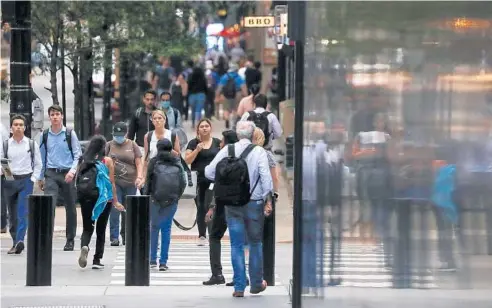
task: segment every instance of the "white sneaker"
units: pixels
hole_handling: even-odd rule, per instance
[[[201,236],[198,240],[198,244],[196,245],[201,246],[205,246],[207,244],[207,240],[206,237]]]
[[[83,246],[81,249],[80,254],[78,261],[78,263],[81,268],[85,268],[87,265],[87,260],[89,249],[87,246]]]

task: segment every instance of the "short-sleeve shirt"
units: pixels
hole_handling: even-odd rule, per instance
[[[122,144],[119,144],[113,141],[108,142],[106,146],[106,156],[110,157],[114,160],[115,176],[115,180],[117,185],[124,187],[128,187],[134,185],[135,181],[137,177],[137,170],[135,160],[137,158],[141,158],[142,154],[137,144],[134,141],[128,140]]]
[[[224,87],[227,83],[229,78],[233,78],[235,82],[235,86],[237,91],[239,91],[241,87],[245,84],[245,80],[242,78],[240,76],[237,72],[230,72],[225,74],[220,78],[219,82],[219,86],[220,86]]]
[[[204,173],[205,167],[210,164],[210,163],[214,158],[220,150],[220,146],[221,140],[217,138],[213,138],[212,143],[209,149],[203,149],[200,151],[191,165],[191,171],[197,171],[197,176],[199,181],[203,181],[206,180]],[[193,138],[188,144],[187,149],[188,150],[194,151],[200,142],[197,138]]]

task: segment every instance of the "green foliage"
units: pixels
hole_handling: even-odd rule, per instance
[[[105,44],[122,48],[124,52],[148,52],[158,55],[182,55],[192,53],[198,50],[199,46],[198,39],[189,36],[185,27],[188,23],[177,16],[176,10],[180,9],[185,12],[184,17],[188,17],[192,7],[185,2],[174,2],[160,1],[156,2],[140,1],[129,2],[125,1],[108,2],[104,1],[73,1],[69,2],[49,1],[42,2],[34,1],[32,5],[33,25],[33,36],[43,44],[50,53],[57,34],[56,30],[60,23],[63,22],[64,45],[68,64],[73,64],[82,51],[90,49],[91,44],[94,48],[93,57],[95,70],[102,66],[102,57]],[[77,22],[81,23],[80,29],[77,26]],[[78,46],[77,41],[82,44]]]

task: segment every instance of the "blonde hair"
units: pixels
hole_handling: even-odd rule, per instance
[[[254,130],[252,143],[259,146],[263,146],[265,142],[265,136],[262,130],[261,129],[256,127]]]
[[[164,112],[164,111],[160,109],[156,109],[152,111],[151,116],[153,120],[154,115],[158,113],[163,116],[163,117],[167,122],[167,117]]]

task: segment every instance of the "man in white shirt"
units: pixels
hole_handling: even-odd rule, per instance
[[[3,142],[0,152],[0,158],[9,160],[10,170],[13,176],[13,180],[9,180],[4,176],[2,176],[2,199],[4,199],[8,209],[9,229],[13,242],[13,246],[8,252],[8,254],[20,254],[24,249],[24,240],[27,229],[27,221],[28,211],[27,196],[33,192],[34,183],[40,175],[42,167],[41,154],[38,146],[35,141],[25,136],[26,120],[24,116],[20,115],[14,115],[11,120],[11,128],[13,136],[7,140]]]

